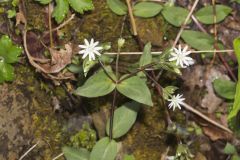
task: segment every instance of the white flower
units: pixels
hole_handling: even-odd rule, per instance
[[[181,97],[184,95],[177,94],[176,96],[174,95],[171,97],[172,98],[167,100],[170,102],[168,106],[170,110],[172,107],[174,112],[175,108],[177,108],[181,109],[180,103],[181,104],[183,104],[183,101],[186,99]]]
[[[102,47],[98,46],[99,42],[97,41],[98,42],[94,42],[94,39],[91,39],[90,44],[88,40],[84,39],[85,45],[79,45],[80,49],[81,47],[82,49],[83,50],[79,51],[79,54],[83,54],[83,57],[81,58],[85,59],[88,55],[89,59],[89,61],[94,60],[95,60],[95,54],[99,56],[100,56],[102,55],[98,52],[103,49]]]
[[[182,49],[181,45],[180,44],[177,50],[177,48],[173,48],[172,52],[171,53],[172,57],[168,60],[171,61],[176,61],[176,65],[178,66],[179,64],[182,68],[186,68],[186,67],[194,64],[194,60],[190,57],[188,56],[191,52],[192,51],[187,51],[188,47],[189,46],[185,46],[183,50]]]

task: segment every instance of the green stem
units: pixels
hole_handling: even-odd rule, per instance
[[[123,78],[118,81],[118,84],[129,78],[131,78],[131,77],[136,75],[138,73],[145,70],[146,69],[154,66],[158,64],[156,62],[152,62],[152,63],[145,65],[133,72]]]

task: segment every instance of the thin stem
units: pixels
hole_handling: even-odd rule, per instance
[[[157,89],[158,94],[161,98],[164,106],[165,106],[165,100],[164,100],[162,91],[163,89],[161,85],[157,82],[157,78],[152,70],[152,75],[154,76],[150,76],[147,72],[144,72],[149,79],[152,80],[155,85],[156,91]],[[169,113],[167,109],[165,109],[165,113],[168,126],[172,124],[173,123],[170,117]]]
[[[135,71],[126,76],[118,81],[118,83],[120,83],[129,78],[130,78],[140,72],[145,70],[146,69],[154,66],[158,64],[155,62],[148,64],[144,66],[143,66]]]
[[[189,105],[185,103],[182,103],[182,106],[187,110],[192,112],[193,113],[194,113],[208,122],[215,126],[228,132],[231,134],[232,134],[232,131],[226,127],[216,122],[200,112]],[[157,86],[161,88],[162,88],[160,84],[153,78],[149,75],[147,74],[146,74],[156,85]],[[170,122],[171,124],[171,119]]]
[[[117,95],[117,91],[115,87],[113,94],[113,99],[111,108],[110,113],[110,120],[109,133],[109,137],[111,141],[113,138],[113,126],[114,114],[116,99]]]
[[[189,105],[185,103],[183,103],[182,106],[189,111],[193,112],[194,113],[205,120],[213,125],[226,131],[230,133],[231,134],[233,133],[230,129],[216,122],[200,112]]]
[[[25,152],[19,159],[20,160],[21,160],[33,150],[39,143],[39,140],[38,142]]]
[[[195,0],[195,1],[187,17],[181,27],[179,32],[178,33],[178,34],[173,44],[172,48],[175,48],[176,44],[177,44],[184,29],[187,23],[191,16],[199,1],[200,0]]]
[[[109,78],[110,80],[111,78],[112,82],[116,83],[116,82],[109,74],[105,68],[102,62],[98,59],[98,61],[100,65],[104,71],[105,73]]]
[[[64,155],[64,153],[60,153],[60,154],[53,158],[52,160],[56,160],[62,156]]]
[[[131,1],[132,0],[126,0],[127,6],[128,6],[128,10],[130,18],[131,25],[133,30],[133,35],[136,36],[137,34],[137,30],[135,21],[132,10]]]
[[[53,41],[52,26],[51,16],[52,14],[52,5],[53,4],[49,3],[48,8],[48,20],[49,26],[50,40],[50,45],[52,49],[54,45],[53,46]]]
[[[217,22],[216,11],[216,4],[215,0],[212,0],[213,15],[214,28],[213,26],[214,30],[214,49],[216,50],[218,48],[217,43],[218,40],[217,35],[217,25],[216,20]],[[216,52],[214,52],[212,60],[210,64],[211,67],[213,65],[216,58]]]
[[[233,52],[235,51],[231,49],[229,50],[210,50],[194,51],[189,51],[192,53],[215,53],[213,52],[220,53],[226,53]],[[143,54],[143,52],[121,52],[120,55],[139,55]],[[119,53],[116,52],[107,52],[103,54],[107,55],[115,55]],[[151,52],[152,55],[159,55],[163,53],[162,51],[159,51],[155,52]]]

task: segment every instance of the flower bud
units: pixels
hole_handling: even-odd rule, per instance
[[[118,47],[121,48],[124,46],[125,40],[126,39],[120,38],[118,40]]]

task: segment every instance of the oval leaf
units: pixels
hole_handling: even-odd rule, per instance
[[[92,0],[68,0],[69,3],[72,8],[77,12],[83,14],[84,10],[85,11],[93,10],[94,8]]]
[[[190,12],[186,9],[181,7],[169,6],[165,6],[162,12],[162,13],[165,19],[171,24],[177,27],[180,27],[184,22],[186,18],[189,13]],[[188,20],[190,21],[186,24],[188,24],[192,21]]]
[[[69,147],[63,147],[62,150],[67,160],[89,160],[90,155],[89,151],[83,148],[78,149]]]
[[[57,23],[61,23],[64,19],[65,18],[67,13],[68,13],[69,9],[69,5],[67,0],[56,0],[56,7],[55,7],[52,15],[55,19]]]
[[[5,81],[13,81],[14,77],[14,67],[13,69],[12,65],[6,63],[2,61],[2,63],[0,60],[0,84],[4,82]]]
[[[236,83],[233,82],[229,80],[217,79],[215,81],[214,79],[213,85],[215,90],[217,94],[223,98],[229,99],[232,100],[234,99],[236,88]]]
[[[213,50],[214,48],[214,37],[211,36],[205,33],[201,32],[188,30],[184,30],[182,34],[181,35],[181,36],[186,43],[192,47],[198,50]],[[222,46],[219,42],[218,44],[219,48],[222,48]]]
[[[233,107],[228,116],[228,120],[230,120],[235,117],[236,117],[238,113],[240,110],[240,97],[239,99],[240,95],[240,38],[236,38],[238,39],[235,39],[233,44],[235,53],[238,60],[238,80],[236,90],[234,102]]]
[[[114,140],[110,140],[108,137],[104,137],[106,138],[103,138],[97,142],[95,146],[94,146],[92,151],[90,155],[90,160],[114,160],[117,154],[117,144]]]
[[[53,0],[34,0],[42,4],[48,4]]]
[[[143,54],[141,56],[140,61],[139,64],[140,62],[140,67],[144,66],[145,65],[150,64],[152,61],[151,47],[152,47],[150,42],[146,44],[144,48]]]
[[[113,128],[113,138],[118,138],[124,135],[128,132],[135,122],[136,120],[138,111],[140,107],[140,104],[135,102],[128,102],[130,103],[126,103],[117,109],[116,109],[114,113]],[[107,123],[106,130],[106,131],[109,136],[109,128],[110,124],[109,119]]]
[[[11,39],[7,36],[5,35],[1,37],[0,42],[0,59],[1,57],[0,61],[3,58],[6,63],[14,63],[18,61],[18,57],[19,57],[22,51],[22,48],[13,44]]]
[[[134,76],[125,80],[119,84],[117,86],[117,90],[122,94],[129,98],[134,100],[140,103],[147,104],[145,105],[153,106],[153,101],[152,103],[151,95],[150,91],[148,87],[145,83],[145,81],[141,79],[137,76]]]
[[[133,11],[134,15],[140,17],[147,18],[156,16],[162,9],[163,8],[160,4],[152,2],[141,2],[137,3],[135,6],[134,4]]]
[[[195,15],[197,19],[201,22],[205,24],[214,24],[214,17],[213,10],[213,6],[210,5],[200,9]],[[223,5],[216,5],[216,23],[218,23],[225,19],[226,16],[231,13],[232,9],[230,7]]]
[[[115,83],[110,79],[109,78],[103,70],[100,70],[100,71],[89,78],[84,84],[84,85],[78,88],[74,92],[74,94],[81,96],[88,97],[97,97],[106,95],[114,90],[115,86]],[[109,74],[113,77],[115,76],[113,74],[110,70]]]
[[[123,15],[127,14],[127,7],[124,3],[119,0],[107,0],[107,3],[109,7],[115,14],[119,15]]]

